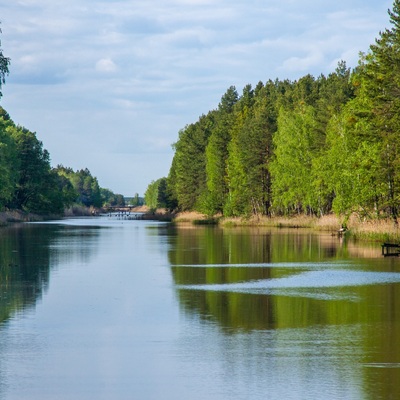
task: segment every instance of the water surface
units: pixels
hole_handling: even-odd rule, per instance
[[[301,230],[278,230],[255,228],[175,227],[164,223],[106,218],[91,218],[41,224],[26,224],[0,230],[0,398],[9,399],[222,399],[400,399],[400,291],[399,258],[381,258],[379,244],[353,244],[325,234],[321,235]]]

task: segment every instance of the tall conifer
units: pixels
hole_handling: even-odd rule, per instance
[[[380,143],[381,151],[381,179],[386,180],[387,190],[387,205],[394,220],[397,221],[398,209],[397,203],[400,199],[400,86],[400,0],[395,0],[392,9],[388,11],[392,28],[383,30],[374,44],[370,46],[370,50],[363,68],[362,82],[366,95],[371,102],[373,119],[374,132]]]

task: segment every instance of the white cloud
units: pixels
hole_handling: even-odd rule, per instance
[[[106,73],[115,72],[117,69],[117,67],[115,63],[109,58],[105,58],[98,60],[96,63],[96,70],[99,72]]]
[[[315,52],[311,52],[303,57],[291,57],[283,62],[282,67],[283,71],[302,71],[306,73],[312,70],[323,61],[323,54],[317,51]]]
[[[37,60],[33,55],[23,55],[19,60],[20,64],[23,66],[29,66],[34,64],[38,61]]]
[[[387,8],[392,6],[392,0],[327,0],[323,2],[312,0],[193,0],[68,0],[20,0],[6,2],[2,9],[1,41],[4,54],[11,58],[10,74],[3,91],[2,105],[16,122],[36,132],[50,152],[53,162],[77,168],[88,166],[99,179],[100,184],[128,195],[137,191],[143,194],[145,187],[142,182],[130,182],[116,177],[110,182],[105,155],[98,160],[99,155],[113,152],[113,167],[118,168],[119,159],[115,153],[124,150],[123,168],[128,168],[130,151],[133,165],[139,153],[148,152],[148,157],[142,157],[143,180],[156,179],[161,170],[150,162],[144,166],[145,160],[159,160],[164,167],[173,155],[169,145],[177,140],[179,130],[216,106],[229,85],[236,85],[239,92],[245,84],[277,78],[297,79],[307,73],[317,75],[333,71],[338,60],[345,59],[351,67],[356,65],[358,51],[366,51],[378,33],[388,25]],[[83,145],[76,152],[77,141]],[[160,176],[169,174],[166,169]]]

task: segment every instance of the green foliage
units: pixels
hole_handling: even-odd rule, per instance
[[[234,86],[231,86],[223,96],[219,105],[215,118],[215,123],[211,132],[206,149],[206,165],[207,187],[203,200],[202,208],[206,213],[211,215],[223,211],[225,203],[228,197],[227,170],[227,163],[229,152],[228,150],[235,122],[235,118],[234,109],[238,100],[238,95]]]
[[[58,213],[62,211],[63,200],[58,190],[58,182],[55,174],[51,171],[49,153],[43,147],[42,142],[37,139],[36,134],[24,128],[11,126],[7,129],[15,143],[18,156],[18,162],[19,168],[15,191],[11,200],[8,204],[9,208],[14,208],[41,214],[52,213]]]
[[[67,177],[59,173],[58,168],[52,170],[57,174],[57,178],[59,193],[63,194],[62,195],[64,208],[72,206],[75,202],[78,196],[78,195],[71,182]]]
[[[3,53],[3,51],[0,46],[0,98],[2,97],[2,93],[1,89],[3,84],[5,84],[5,78],[9,73],[9,68],[10,60],[9,58],[4,56]],[[1,30],[0,28],[0,32],[1,34]],[[1,47],[1,43],[0,41],[0,45]]]
[[[387,188],[384,201],[392,217],[396,220],[399,211],[398,206],[400,198],[400,138],[398,133],[400,129],[400,99],[399,95],[400,79],[400,1],[394,0],[393,11],[389,11],[389,15],[392,29],[387,29],[381,33],[375,44],[370,46],[370,51],[360,65],[359,72],[359,80],[360,84],[359,97],[365,96],[369,101],[369,106],[368,110],[370,114],[372,133],[378,140],[380,144],[379,164],[381,171],[381,176]],[[377,184],[384,183],[377,180]]]
[[[16,144],[10,133],[10,129],[12,129],[12,125],[11,121],[3,116],[0,120],[0,210],[12,199],[17,181],[19,168],[19,157],[18,159]],[[1,107],[0,110],[4,110]]]
[[[104,188],[100,188],[100,192],[101,196],[102,206],[118,206],[122,207],[125,206],[125,201],[124,196],[120,194],[116,194],[110,190]]]
[[[169,204],[169,200],[167,178],[164,177],[150,183],[147,188],[144,196],[145,200],[145,204],[154,212],[157,208],[170,208]]]
[[[144,196],[145,200],[145,204],[153,211],[157,209],[158,207],[158,200],[157,202],[158,196],[158,185],[156,181],[152,181],[148,186],[145,192]]]
[[[186,126],[179,134],[179,141],[174,145],[175,153],[171,169],[168,180],[170,181],[169,187],[173,188],[169,194],[170,202],[176,199],[180,209],[185,210],[195,209],[199,207],[201,194],[206,190],[206,156],[205,151],[212,128],[214,124],[214,113],[210,113],[206,116],[202,116],[197,123]]]
[[[366,213],[371,210],[379,214],[378,210],[381,202],[382,190],[379,167],[381,142],[373,134],[374,129],[371,118],[370,103],[367,98],[359,96],[347,103],[341,114],[332,120],[327,130],[327,150],[325,154],[326,167],[325,174],[325,180],[334,194],[333,209],[337,214],[348,214],[354,211]]]
[[[229,148],[228,168],[229,200],[225,209],[227,215],[229,210],[232,215],[269,214],[271,203],[271,177],[269,165],[273,151],[272,137],[276,129],[276,114],[275,101],[277,97],[277,89],[274,83],[270,81],[264,86],[259,82],[251,102],[247,101],[245,90],[238,104],[236,123],[235,127],[232,131],[232,138]],[[244,100],[244,106],[241,105]]]
[[[57,173],[62,176],[63,176],[69,180],[76,194],[74,202],[89,207],[91,206],[96,207],[102,207],[103,203],[107,203],[112,197],[114,202],[116,201],[119,196],[119,202],[124,201],[120,199],[121,195],[116,195],[107,189],[103,189],[103,197],[97,178],[93,176],[87,168],[75,171],[70,168],[63,167],[61,164],[57,168]]]
[[[55,169],[51,168],[49,153],[43,147],[42,142],[37,139],[36,134],[23,127],[16,126],[4,109],[0,107],[0,208],[18,209],[39,214],[62,214],[65,208],[82,198],[87,200],[87,205],[102,206],[100,191],[96,178],[93,178],[88,170],[84,170],[74,173],[71,169],[60,167]],[[82,192],[77,191],[78,185]],[[72,183],[77,183],[76,188]]]
[[[65,208],[77,201],[87,206],[101,207],[103,201],[114,202],[120,205],[124,203],[123,195],[114,195],[111,191],[104,190],[102,198],[97,178],[93,177],[87,169],[75,172],[70,169],[61,166],[53,170],[50,165],[50,156],[47,150],[43,148],[42,142],[37,139],[36,134],[23,127],[15,125],[6,111],[0,106],[0,210],[5,208],[22,210],[42,214],[61,214]],[[9,72],[10,59],[4,56],[0,46],[0,99],[2,95],[1,89]]]
[[[139,206],[143,204],[143,199],[139,197],[139,194],[137,193],[135,193],[134,197],[129,200],[129,205],[135,207]]]
[[[268,81],[265,85],[259,81],[254,91],[250,84],[244,87],[242,96],[238,96],[235,88],[231,86],[222,97],[218,108],[180,132],[178,141],[175,145],[175,154],[167,181],[168,191],[181,210],[199,210],[211,216],[220,213],[229,216],[248,216],[252,214],[269,215],[273,213],[308,212],[320,215],[331,211],[334,194],[334,187],[328,185],[325,163],[327,148],[327,128],[333,118],[340,114],[344,106],[354,95],[350,80],[350,71],[342,61],[335,72],[326,77],[322,76],[316,79],[308,75],[296,82],[282,81]]]
[[[110,191],[102,198],[100,188],[96,178],[91,176],[90,172],[86,169],[75,173],[71,170],[63,167],[52,169],[50,165],[50,156],[47,150],[43,148],[42,142],[37,139],[36,134],[23,127],[16,126],[6,111],[0,106],[0,210],[6,208],[17,209],[42,214],[61,214],[66,207],[77,201],[87,206],[101,207],[103,201],[114,202],[119,205],[124,203],[123,195],[115,195]],[[4,56],[0,46],[0,99],[2,95],[1,89],[9,72],[10,59]]]
[[[313,185],[312,164],[314,155],[313,152],[313,145],[315,141],[315,126],[314,109],[310,106],[305,106],[301,108],[291,112],[281,109],[278,120],[278,130],[274,136],[275,158],[271,166],[273,177],[273,195],[275,199],[275,206],[285,211],[289,211],[305,212],[313,208]]]

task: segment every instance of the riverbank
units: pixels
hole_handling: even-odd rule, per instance
[[[32,222],[37,222],[42,221],[49,218],[44,218],[44,217],[36,214],[30,213],[26,213],[22,211],[18,210],[14,210],[10,211],[6,211],[0,212],[0,227],[5,226],[6,226],[13,223]]]
[[[317,231],[329,232],[333,234],[339,234],[357,240],[365,240],[385,242],[400,242],[400,233],[399,226],[394,224],[392,220],[386,219],[362,220],[355,214],[350,217],[347,223],[347,229],[343,232],[340,231],[343,218],[332,215],[317,217],[302,215],[288,217],[278,216],[269,217],[263,216],[253,216],[249,218],[225,218],[218,215],[212,218],[197,212],[187,212],[171,213],[164,209],[159,209],[155,211],[151,211],[145,206],[140,206],[131,210],[134,212],[144,213],[142,219],[149,220],[169,221],[178,224],[207,225],[218,225],[224,227],[238,227],[249,226],[284,228],[305,228]],[[6,226],[13,223],[36,222],[62,218],[63,216],[48,215],[44,216],[31,213],[26,213],[19,210],[8,211],[0,212],[0,226]],[[64,217],[91,216],[99,214],[95,209],[81,206],[75,206],[65,211]]]
[[[25,212],[21,210],[9,210],[0,212],[0,227],[7,226],[14,223],[37,222],[59,219],[64,217],[68,217],[89,216],[98,214],[95,209],[82,206],[73,206],[66,210],[65,211],[64,215],[40,215],[32,213]]]
[[[168,213],[165,209],[160,209],[150,213],[146,206],[142,206],[134,211],[144,213],[144,219],[168,220],[178,224],[192,224],[196,225],[217,224],[223,227],[258,226],[281,228],[306,228],[318,231],[329,232],[333,234],[339,234],[357,240],[365,240],[389,242],[400,242],[400,233],[399,226],[394,224],[392,219],[360,219],[355,213],[349,218],[346,226],[346,230],[341,230],[343,218],[332,214],[320,217],[301,215],[288,217],[280,216],[266,217],[268,216],[253,216],[249,218],[226,218],[219,216],[212,218],[197,212]]]
[[[350,217],[344,230],[342,227],[342,222],[344,218],[332,214],[321,217],[315,217],[303,215],[288,217],[253,217],[249,219],[226,218],[221,221],[221,226],[265,226],[281,228],[308,228],[317,231],[322,231],[329,232],[343,236],[351,237],[352,239],[390,242],[400,242],[400,236],[399,225],[395,225],[392,219],[360,219],[355,213]]]

